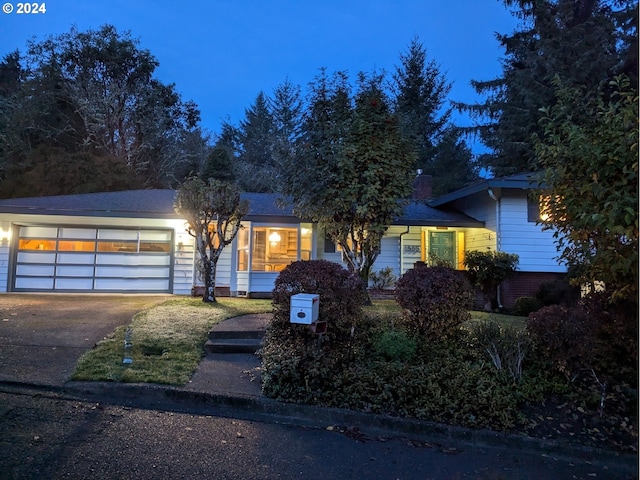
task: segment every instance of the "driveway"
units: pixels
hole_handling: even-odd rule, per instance
[[[171,295],[98,295],[88,294],[78,295],[56,294],[0,294],[0,381],[8,381],[60,386],[69,380],[81,355],[109,334],[118,326],[128,324],[136,313],[169,299]]]

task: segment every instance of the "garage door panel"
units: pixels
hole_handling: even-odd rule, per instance
[[[49,276],[53,277],[56,268],[52,265],[27,265],[23,264],[21,265],[17,265],[16,270],[16,276]]]
[[[19,229],[18,249],[12,274],[15,291],[43,290],[60,291],[170,292],[170,280],[172,276],[173,231],[169,230],[151,230],[37,226],[24,226]],[[126,252],[114,248],[103,251],[99,245],[127,246]]]
[[[19,252],[17,258],[17,263],[55,263],[56,259],[56,255],[55,252]]]
[[[60,290],[75,290],[84,291],[93,289],[93,278],[56,278],[55,283],[55,289]]]
[[[78,264],[93,265],[95,261],[95,254],[91,253],[58,253],[58,264]]]
[[[40,290],[49,290],[53,289],[54,282],[52,277],[47,278],[43,277],[15,277],[15,288],[19,289]]]
[[[121,266],[105,267],[101,266],[96,268],[96,277],[116,277],[129,278],[152,277],[160,277],[165,278],[169,276],[169,268],[159,268],[149,267],[145,268],[139,267],[119,267]]]
[[[170,259],[168,255],[156,255],[152,254],[146,255],[124,254],[98,254],[96,257],[96,264],[101,265],[157,265],[161,266],[170,265]]]
[[[131,291],[166,291],[169,287],[169,283],[167,279],[127,279],[126,283],[118,279],[100,278],[96,278],[94,288],[96,290],[100,290],[123,291],[123,289]]]
[[[58,264],[56,268],[56,275],[63,277],[92,277],[94,274],[94,266],[88,266],[62,265]]]

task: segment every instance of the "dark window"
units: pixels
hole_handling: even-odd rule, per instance
[[[335,244],[330,237],[330,236],[325,234],[324,245],[324,253],[336,253],[336,246]]]

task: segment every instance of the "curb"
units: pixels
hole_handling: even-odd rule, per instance
[[[126,384],[103,382],[69,382],[62,386],[32,384],[10,381],[0,381],[0,391],[28,394],[41,394],[45,392],[70,398],[147,409],[160,409],[195,414],[206,414],[239,418],[250,421],[261,421],[296,426],[325,429],[329,427],[356,427],[362,432],[377,436],[413,437],[440,446],[462,445],[523,451],[570,460],[580,460],[601,465],[614,466],[621,471],[638,474],[638,455],[569,444],[565,442],[451,426],[412,419],[365,413],[337,408],[328,408],[282,402],[257,396],[190,391],[175,387],[152,384]]]

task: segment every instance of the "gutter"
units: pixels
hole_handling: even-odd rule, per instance
[[[404,232],[400,233],[399,237],[400,257],[399,274],[399,278],[403,273],[402,268],[403,270],[404,258],[404,253],[403,242],[402,240],[404,235],[408,234],[410,230],[410,226],[407,226],[407,230]]]
[[[496,251],[501,251],[501,232],[500,228],[501,208],[501,198],[497,196],[493,191],[490,186],[487,191],[490,198],[496,202]],[[501,294],[500,285],[498,285],[497,290],[497,294],[498,308],[502,310],[503,306],[501,300]]]

